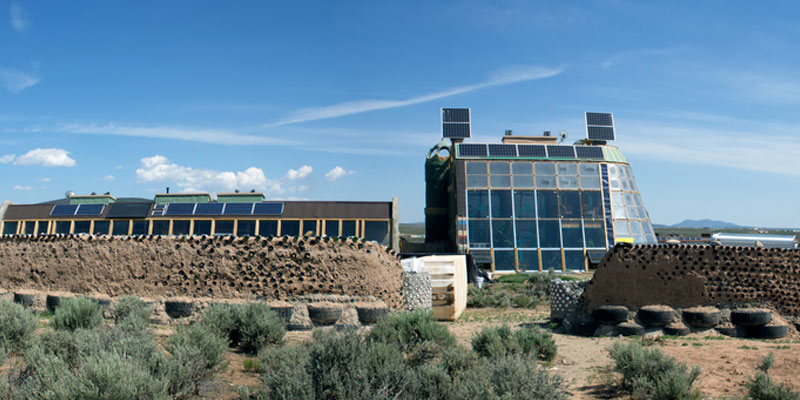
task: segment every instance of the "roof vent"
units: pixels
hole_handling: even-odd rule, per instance
[[[505,136],[512,136],[512,130],[508,129],[506,129],[505,132]]]
[[[543,134],[543,136],[548,137],[552,136],[551,135],[551,131],[547,130],[549,131],[544,131]]]

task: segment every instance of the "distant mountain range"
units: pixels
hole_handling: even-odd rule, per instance
[[[729,222],[707,219],[702,219],[700,220],[685,220],[679,223],[671,225],[653,224],[653,228],[717,228],[738,229],[742,229],[747,227],[740,226]]]

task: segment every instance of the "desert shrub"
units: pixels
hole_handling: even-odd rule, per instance
[[[254,398],[276,400],[311,399],[315,397],[314,388],[310,374],[307,369],[309,364],[309,350],[300,346],[291,346],[283,348],[267,348],[260,355],[260,367],[263,372],[262,379],[265,389]]]
[[[490,306],[489,289],[479,289],[475,287],[471,286],[468,288],[467,307],[472,308],[484,308]]]
[[[366,340],[371,343],[385,343],[396,347],[405,354],[413,354],[416,361],[423,362],[438,355],[445,349],[455,345],[455,338],[444,325],[438,323],[433,317],[432,312],[418,311],[403,313],[394,313],[378,321],[368,334]]]
[[[749,398],[756,400],[800,400],[800,393],[793,392],[785,386],[776,383],[769,377],[768,372],[774,361],[773,354],[771,353],[764,358],[758,367],[758,372],[745,383]]]
[[[167,392],[174,398],[187,398],[197,393],[198,383],[203,379],[208,376],[207,360],[198,347],[183,343],[171,345],[171,354],[164,362],[160,370],[165,382]]]
[[[621,374],[620,389],[632,394],[634,398],[643,398],[659,400],[676,399],[695,399],[700,398],[700,393],[692,387],[700,372],[699,368],[695,367],[690,370],[685,364],[676,362],[674,358],[665,355],[657,348],[648,349],[635,342],[624,344],[617,341],[610,350],[610,355],[615,363],[614,370]]]
[[[239,345],[242,350],[250,354],[254,354],[266,346],[272,344],[278,344],[282,342],[286,329],[286,323],[277,313],[272,310],[265,303],[249,303],[242,309],[238,321],[238,327],[241,337]]]
[[[152,308],[136,296],[124,296],[116,301],[113,308],[112,313],[114,319],[117,324],[123,321],[128,321],[134,326],[140,327],[144,324],[145,328],[149,322],[152,312]]]
[[[500,357],[492,360],[489,369],[490,382],[493,395],[497,398],[505,400],[524,399],[550,399],[555,400],[566,399],[565,385],[562,378],[557,375],[551,375],[537,366],[535,358],[523,356],[514,356]]]
[[[472,338],[472,348],[479,356],[492,358],[503,357],[507,355],[519,353],[520,350],[516,341],[513,337],[511,330],[508,326],[502,326],[498,327],[485,327]]]
[[[67,298],[56,308],[53,323],[54,328],[58,330],[66,330],[73,331],[77,329],[92,329],[102,324],[103,318],[100,305],[95,301],[87,297]]]
[[[169,399],[164,383],[140,364],[121,354],[113,351],[109,352],[101,352],[91,356],[84,360],[77,374],[79,385],[76,398],[85,399]]]
[[[512,301],[512,297],[510,293],[504,290],[491,290],[489,302],[491,307],[500,308],[510,308]]]
[[[478,357],[476,353],[466,348],[457,345],[448,348],[443,351],[439,360],[439,364],[449,376],[456,377],[462,372],[474,367],[478,361]]]
[[[177,332],[168,339],[168,350],[171,354],[176,349],[182,347],[193,347],[199,350],[201,355],[205,361],[203,367],[208,370],[212,370],[223,363],[224,359],[224,353],[228,345],[227,339],[217,332],[202,324],[194,324],[190,326],[183,326],[179,327]]]
[[[244,370],[248,372],[255,372],[259,373],[264,372],[261,365],[261,360],[258,358],[247,358],[242,361]]]
[[[0,346],[6,349],[14,351],[26,349],[31,343],[34,337],[34,333],[38,326],[39,322],[35,314],[21,305],[15,303],[4,301],[0,301]]]
[[[207,308],[202,317],[201,323],[207,326],[211,329],[227,337],[231,346],[238,346],[241,334],[239,328],[242,308],[244,307],[240,305],[220,304],[214,304]]]
[[[525,326],[514,333],[514,338],[518,345],[521,354],[529,355],[533,355],[541,360],[550,361],[557,355],[557,347],[551,333],[542,329],[531,326]]]
[[[70,365],[56,355],[46,353],[41,346],[32,346],[25,354],[25,366],[19,374],[19,379],[13,383],[15,387],[13,391],[16,399],[25,400],[54,399],[72,399],[77,397],[80,384],[78,378],[71,372]]]
[[[521,293],[519,294],[515,294],[512,298],[512,302],[514,307],[521,308],[536,308],[540,304],[540,300],[537,296],[526,293]]]

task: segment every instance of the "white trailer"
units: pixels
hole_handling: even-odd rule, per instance
[[[798,248],[798,239],[796,235],[777,235],[755,234],[716,233],[712,235],[712,244],[728,246],[742,246],[753,247],[776,248]]]

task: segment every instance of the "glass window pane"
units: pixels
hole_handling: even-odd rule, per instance
[[[521,271],[538,271],[539,267],[538,252],[536,251],[518,251],[518,269]]]
[[[580,176],[580,184],[581,188],[586,189],[601,189],[601,181],[599,176]]]
[[[27,235],[33,235],[35,232],[35,228],[36,222],[34,221],[27,221],[24,225],[24,234]]]
[[[299,236],[300,230],[300,221],[296,220],[281,220],[281,230],[280,234],[283,236]]]
[[[239,220],[237,223],[237,227],[236,236],[255,236],[255,230],[256,220]]]
[[[610,178],[609,181],[610,186],[611,190],[621,190],[620,180],[617,178]]]
[[[509,163],[507,162],[491,162],[489,167],[490,173],[491,174],[495,174],[506,175],[510,174],[510,170]]]
[[[622,189],[624,191],[630,191],[631,189],[627,179],[621,179]]]
[[[190,235],[190,221],[186,220],[173,220],[172,235]]]
[[[652,226],[649,222],[642,222],[643,230],[645,235],[654,235],[654,232]]]
[[[512,208],[511,191],[507,190],[493,190],[491,193],[491,216],[494,218],[510,218],[512,215]]]
[[[19,222],[13,221],[6,221],[4,224],[3,230],[3,234],[6,235],[15,235],[17,231],[18,223]],[[67,232],[68,234],[68,229]],[[56,232],[59,233],[61,232]]]
[[[563,219],[562,224],[563,248],[584,248],[583,239],[583,234],[582,225],[580,220],[575,220]]]
[[[98,220],[94,222],[93,234],[98,235],[108,235],[109,233],[110,225],[110,221],[108,221]]]
[[[538,246],[537,241],[536,220],[521,220],[519,219],[515,221],[516,225],[516,240],[518,248],[537,248]]]
[[[626,169],[624,165],[620,165],[618,169],[620,178],[625,178],[628,176],[626,172]]]
[[[513,227],[512,220],[492,220],[492,231],[493,247],[498,248],[514,248],[513,231]]]
[[[467,186],[470,188],[486,188],[488,184],[488,179],[486,175],[467,175]]]
[[[490,247],[489,244],[490,240],[489,231],[489,221],[484,219],[485,220],[469,220],[469,241],[470,247],[486,248]]]
[[[537,175],[535,178],[536,184],[537,189],[552,189],[556,188],[556,178],[553,176],[541,176]]]
[[[577,176],[577,164],[573,163],[557,163],[557,171],[559,176]]]
[[[645,243],[645,239],[644,236],[634,236],[634,244],[643,244]]]
[[[129,221],[125,220],[115,220],[114,222],[113,220],[112,234],[115,235],[128,235],[129,229]]]
[[[562,189],[578,189],[578,176],[558,176],[558,187]]]
[[[513,184],[515,188],[533,188],[534,179],[532,175],[530,176],[513,176]]]
[[[630,207],[626,207],[628,219],[637,219],[638,217],[638,212],[637,207],[633,206],[628,206]]]
[[[342,221],[342,237],[355,237],[357,232],[357,221]]]
[[[211,220],[195,220],[194,223],[193,234],[198,236],[203,235],[211,235]]]
[[[494,264],[495,271],[514,271],[514,251],[494,251],[495,259],[495,266]]]
[[[541,250],[542,264],[542,271],[546,271],[551,269],[555,271],[562,271],[563,267],[562,268],[561,251],[559,250]]]
[[[76,234],[89,234],[90,232],[91,221],[76,221],[74,222],[74,226],[73,233]]]
[[[466,173],[471,174],[486,175],[487,171],[486,162],[468,162],[466,166]]]
[[[215,223],[214,233],[216,236],[225,235],[234,235],[234,221],[230,220],[216,220]]]
[[[564,251],[564,258],[565,268],[568,270],[578,271],[582,271],[586,269],[584,251]]]
[[[631,233],[635,236],[643,235],[644,233],[642,229],[642,225],[641,222],[637,221],[631,221],[630,224],[631,229]]]
[[[278,232],[278,220],[259,220],[259,236],[277,236]]]
[[[313,236],[317,234],[317,221],[315,220],[304,220],[302,226],[302,235],[305,236]]]
[[[558,196],[556,191],[538,191],[536,192],[538,215],[539,218],[559,218]]]
[[[369,241],[373,241],[384,245],[388,245],[389,241],[389,225],[387,221],[365,221],[365,239]]]
[[[514,175],[533,175],[533,167],[531,163],[527,162],[512,162],[512,171]]]
[[[71,221],[57,221],[56,224],[56,233],[59,234],[69,234],[70,232],[71,225]],[[128,235],[127,228],[124,233],[124,235]],[[16,230],[16,223],[14,223],[14,230]],[[6,223],[6,226],[8,226],[8,223]],[[14,233],[16,232],[12,232],[12,234]]]
[[[152,228],[152,235],[169,235],[169,220],[153,220],[152,223],[153,227]]]
[[[511,185],[511,179],[509,175],[490,175],[490,183],[492,187],[497,188],[509,188]]]
[[[37,228],[37,234],[41,235],[48,234],[49,231],[50,221],[39,221]],[[106,234],[108,234],[107,231]]]
[[[339,236],[339,221],[337,220],[326,220],[325,223],[325,235],[334,237]]]
[[[551,176],[555,175],[555,164],[553,163],[535,163],[535,175],[547,175]]]
[[[619,177],[619,171],[617,165],[613,164],[609,164],[608,167],[608,174],[610,179],[618,179]]]
[[[623,198],[621,192],[611,192],[612,207],[614,219],[625,219],[625,208]]]
[[[581,163],[579,168],[581,176],[600,176],[600,172],[599,165],[597,164],[585,163]]]
[[[473,218],[479,218],[488,217],[489,213],[488,191],[484,190],[469,190],[467,193],[468,213],[468,217]]]
[[[148,234],[149,226],[149,222],[151,221],[140,220],[136,220],[138,221],[133,221],[132,231],[132,235],[146,235]]]
[[[595,219],[603,218],[603,205],[601,193],[600,191],[583,191],[581,194],[581,201],[582,215],[584,218]]]
[[[539,226],[540,246],[542,248],[561,248],[561,239],[558,220],[539,220],[538,222]]]
[[[561,191],[558,193],[560,216],[567,218],[580,218],[581,214],[580,193],[577,191]]]
[[[624,194],[625,204],[627,206],[635,206],[636,204],[634,203],[633,196],[631,193],[626,193]]]
[[[602,220],[586,220],[584,223],[584,231],[586,244],[585,248],[606,248],[606,238],[605,231]]]
[[[535,218],[535,192],[531,190],[532,191],[514,191],[514,198],[515,216],[518,218]]]
[[[614,222],[614,232],[616,238],[625,237],[632,237],[629,229],[627,220],[618,220]]]

